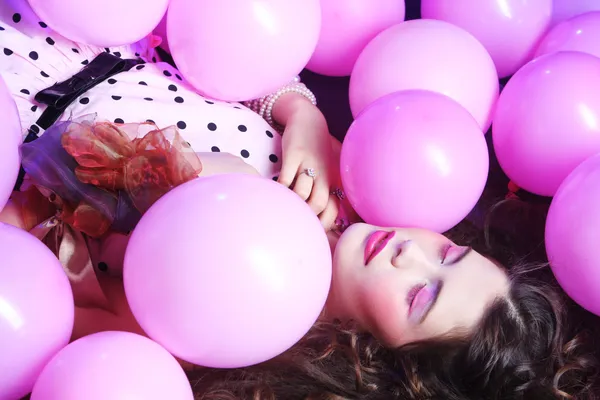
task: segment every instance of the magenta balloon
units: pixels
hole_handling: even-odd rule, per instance
[[[22,141],[22,131],[18,109],[11,94],[2,78],[0,76],[0,121],[2,121],[3,135],[3,139],[0,143],[0,210],[4,207],[12,192],[17,179],[20,166],[19,146]]]
[[[486,182],[489,166],[489,157],[485,138],[477,123],[465,109],[448,97],[428,91],[404,91],[385,96],[368,107],[352,124],[343,143],[341,158],[341,171],[344,188],[353,207],[366,222],[374,225],[393,227],[418,227],[443,232],[451,228],[463,219],[472,209],[480,197]]]
[[[493,127],[493,142],[498,160],[506,175],[522,188],[533,193],[544,196],[553,196],[560,184],[575,167],[588,157],[600,151],[600,59],[584,53],[574,52],[561,52],[539,58],[529,63],[514,75],[504,89],[499,99]]]
[[[433,20],[414,20],[398,24],[384,31],[369,43],[359,57],[352,72],[350,84],[350,106],[355,117],[369,104],[383,96],[401,90],[418,89],[429,90],[447,95],[455,100],[470,112],[485,132],[490,127],[493,108],[498,96],[499,85],[494,63],[482,44],[466,31],[449,23]]]
[[[180,186],[163,197],[146,213],[132,235],[126,253],[124,265],[124,280],[127,297],[134,315],[146,333],[176,356],[191,363],[211,367],[239,367],[259,363],[280,354],[298,341],[310,328],[321,312],[328,294],[332,270],[331,253],[326,235],[318,219],[307,204],[293,192],[272,180],[254,176],[232,174],[197,179]]]
[[[578,51],[587,53],[595,56],[600,57],[600,19],[600,11],[583,14],[562,22],[552,28],[540,43],[536,53],[536,57],[561,51]]]
[[[306,68],[317,73],[329,76],[349,76],[359,55],[369,42],[379,33],[393,25],[404,21],[405,15],[405,0],[321,0],[322,18],[322,26],[318,44]]]
[[[43,243],[27,232],[7,224],[0,223],[0,399],[20,399],[31,391],[35,381],[45,365],[58,351],[68,344],[72,331],[74,319],[74,304],[70,284],[59,261]]]
[[[185,373],[175,358],[159,345],[147,338],[132,333],[108,331],[87,336],[77,340],[67,346],[54,357],[43,370],[32,392],[31,400],[101,400],[116,399],[139,400],[194,400],[193,392]]]
[[[258,98],[274,91],[288,83],[305,67],[317,45],[321,23],[320,0],[171,0],[167,21],[167,29],[170,48],[176,63],[189,82],[204,95],[222,100],[241,101]]]
[[[167,9],[170,0],[27,0],[34,12],[51,28],[70,40],[102,47],[111,47],[134,43],[151,33],[160,21]]]
[[[552,15],[552,0],[421,0],[421,17],[446,21],[465,29],[477,38],[486,48],[494,61],[499,77],[506,77],[513,74],[526,63],[531,60],[537,44],[545,32],[550,23]]]
[[[600,11],[600,2],[597,0],[553,0],[553,13],[552,26],[570,18],[592,11]]]
[[[600,175],[600,155],[595,155],[578,166],[563,182],[554,197],[547,217],[545,238],[546,248],[551,267],[558,281],[567,294],[580,305],[591,312],[600,315],[600,269],[597,262],[597,251],[600,240]]]

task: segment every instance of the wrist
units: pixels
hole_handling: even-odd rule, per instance
[[[289,92],[278,98],[273,107],[272,114],[273,121],[280,125],[285,126],[293,116],[298,114],[313,111],[317,107],[305,96],[295,92]]]

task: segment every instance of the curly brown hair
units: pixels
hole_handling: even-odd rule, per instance
[[[334,323],[317,323],[298,344],[285,353],[268,362],[251,367],[231,370],[201,370],[193,373],[191,378],[198,399],[207,400],[259,399],[272,400],[347,400],[354,399],[377,400],[408,399],[473,400],[564,399],[592,400],[600,397],[598,382],[600,368],[593,340],[599,336],[598,320],[568,299],[557,285],[544,258],[543,227],[547,205],[525,203],[513,198],[493,207],[485,231],[466,221],[447,235],[454,240],[469,245],[506,265],[514,265],[508,271],[511,283],[509,294],[497,300],[488,310],[473,332],[437,338],[392,349],[385,347],[371,335]]]

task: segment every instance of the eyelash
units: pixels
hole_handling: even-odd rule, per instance
[[[443,246],[440,251],[440,264],[442,264],[443,265],[446,261],[449,253],[453,246],[452,244],[448,244],[444,246]]]

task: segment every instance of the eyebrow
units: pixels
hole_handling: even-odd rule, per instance
[[[440,295],[444,287],[443,281],[439,281],[439,286],[436,294],[430,306],[422,318],[421,323],[425,321],[438,302]],[[451,262],[444,266],[450,266],[455,265],[462,261],[465,257],[472,253],[473,249],[469,246],[461,255]]]

